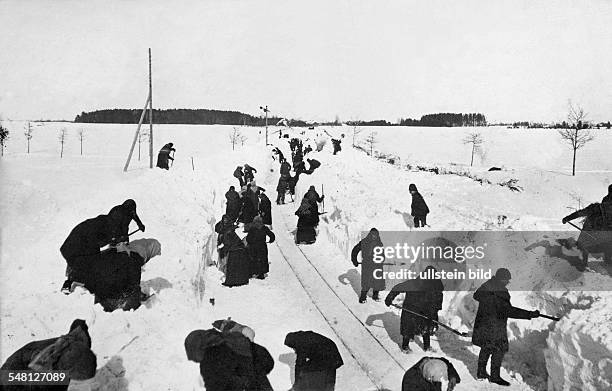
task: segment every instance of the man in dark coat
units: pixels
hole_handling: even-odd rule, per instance
[[[257,209],[258,205],[254,204],[253,200],[257,197],[251,188],[251,184],[247,184],[247,188],[245,192],[242,196],[242,209],[240,222],[241,220],[245,225],[251,223],[253,219],[257,214]]]
[[[265,192],[260,189],[259,198],[260,202],[259,203],[259,212],[262,218],[263,224],[271,226],[272,225],[271,202],[265,193]]]
[[[506,386],[511,385],[499,375],[503,358],[509,347],[507,335],[507,318],[522,319],[530,319],[539,317],[539,311],[529,311],[512,306],[510,302],[510,295],[506,287],[511,279],[511,275],[508,269],[500,268],[496,272],[494,277],[486,282],[474,293],[473,297],[479,304],[474,325],[472,340],[473,344],[481,348],[478,359],[477,379],[484,379],[489,378],[490,382]],[[486,368],[490,356],[491,358],[491,375],[487,375]]]
[[[354,246],[351,253],[351,260],[355,267],[358,267],[358,253],[362,252],[361,283],[361,293],[359,299],[359,303],[365,303],[368,291],[372,288],[373,292],[372,297],[375,301],[379,301],[379,291],[385,290],[385,282],[382,276],[384,258],[379,262],[374,262],[374,248],[383,246],[379,235],[379,231],[375,228],[372,228],[366,237]],[[376,274],[380,278],[375,278]]]
[[[242,204],[239,193],[236,191],[234,186],[230,186],[228,191],[224,194],[227,202],[226,205],[226,213],[225,213],[231,222],[235,222],[239,215]]]
[[[219,256],[222,258],[226,258],[226,265],[225,280],[222,285],[231,287],[245,285],[249,283],[250,273],[251,269],[250,265],[251,261],[243,241],[239,238],[234,229],[229,229],[223,234],[222,243],[219,247]]]
[[[129,242],[129,226],[132,220],[136,222],[140,231],[145,232],[145,227],[136,212],[136,202],[132,199],[128,199],[121,204],[114,207],[109,211],[108,215],[114,220],[118,221],[118,233],[119,237],[117,239],[118,242]]]
[[[284,158],[282,161],[281,159],[280,171],[280,175],[283,176],[289,176],[290,174],[291,166]]]
[[[418,191],[415,184],[409,184],[409,191],[412,195],[411,214],[414,219],[414,224],[415,228],[425,227],[426,223],[426,217],[429,212],[429,209],[422,196]]]
[[[88,332],[88,328],[84,320],[77,319],[72,322],[69,333],[60,337],[30,342],[13,353],[0,368],[0,370],[13,371],[58,371],[68,371],[68,377],[76,382],[83,382],[95,376],[97,364],[95,355],[91,350],[91,339]],[[46,386],[36,386],[0,385],[0,390],[11,391],[21,391],[25,390],[34,391],[43,390],[64,391],[68,389],[68,385]]]
[[[420,360],[406,372],[402,380],[402,391],[453,391],[456,384],[460,383],[460,377],[456,370],[450,361],[442,357],[424,357]],[[445,389],[441,388],[443,383],[449,384]]]
[[[239,180],[240,187],[242,188],[246,183],[244,178],[244,174],[241,166],[237,166],[233,174],[233,176]]]
[[[285,196],[287,191],[289,187],[289,182],[292,178],[289,176],[281,176],[279,179],[276,190],[277,190],[277,199],[276,201],[277,205],[285,204]]]
[[[295,373],[295,380],[291,391],[333,391],[335,388],[336,376],[336,370],[344,364],[336,345],[333,341],[326,337],[312,331],[295,331],[287,334],[284,344],[289,347],[295,350],[296,354]]]
[[[170,154],[171,152],[175,152],[176,151],[173,147],[173,143],[168,143],[161,148],[158,154],[157,167],[168,170],[169,168],[169,160],[174,160],[174,159]]]
[[[247,164],[245,164],[244,167],[244,177],[245,183],[248,183],[254,180],[254,171],[256,174],[257,170],[256,169]]]
[[[402,311],[401,318],[401,326],[400,331],[403,337],[402,346],[402,350],[409,350],[409,342],[417,335],[422,335],[423,339],[423,347],[425,351],[430,350],[430,336],[434,334],[436,330],[435,324],[430,319],[438,322],[438,312],[442,307],[444,288],[441,279],[421,279],[420,277],[413,280],[407,280],[394,286],[385,299],[385,304],[389,307],[392,303],[394,298],[401,293],[405,293],[405,297],[403,303],[402,308],[409,311]],[[423,273],[427,274],[429,270],[437,271],[432,266],[428,266]],[[413,314],[416,313],[423,315],[424,317]]]
[[[251,341],[239,333],[224,333],[213,329],[192,331],[186,338],[184,344],[188,359],[200,364],[200,373],[207,391],[273,391],[267,377],[274,366],[273,358],[265,348]]]
[[[268,253],[267,243],[273,243],[275,239],[274,233],[267,228],[263,223],[261,216],[256,216],[248,229],[246,238],[248,249],[252,262],[251,275],[255,275],[259,279],[265,279],[265,274],[269,272]],[[269,237],[269,242],[266,242],[266,237]]]
[[[100,255],[100,248],[112,243],[117,243],[124,225],[124,221],[122,217],[118,212],[111,215],[100,215],[94,218],[86,220],[78,224],[70,233],[60,248],[60,252],[67,262],[67,268],[66,272],[67,278],[62,287],[63,293],[68,293],[74,281],[79,282],[86,278],[89,268],[92,259]]]

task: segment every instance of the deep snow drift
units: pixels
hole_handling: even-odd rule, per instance
[[[315,298],[336,293],[338,301],[379,341],[389,360],[406,369],[425,354],[419,351],[405,356],[397,346],[398,315],[380,303],[357,304],[355,285],[359,275],[347,259],[362,230],[375,226],[382,230],[411,230],[409,183],[417,183],[432,212],[427,219],[435,230],[483,230],[487,229],[566,230],[559,220],[573,208],[600,200],[612,178],[606,152],[612,144],[612,135],[603,131],[578,155],[578,177],[568,176],[569,153],[554,131],[484,129],[486,160],[470,170],[493,179],[503,175],[518,179],[522,193],[494,185],[483,185],[465,177],[408,171],[400,166],[404,163],[443,165],[464,164],[469,158],[469,149],[459,141],[467,130],[450,129],[376,128],[380,141],[374,148],[401,156],[399,167],[375,160],[350,146],[350,127],[327,129],[331,132],[347,134],[340,155],[330,154],[331,142],[313,156],[323,163],[313,176],[301,176],[297,191],[298,200],[310,184],[325,188],[325,215],[319,228],[321,236],[314,246],[300,248],[322,274],[311,281],[316,292],[306,292],[303,287],[311,276],[282,259],[290,244],[270,245],[271,277],[239,288],[221,288],[222,277],[214,267],[203,267],[216,258],[212,226],[222,216],[225,190],[237,182],[231,175],[235,166],[248,163],[258,169],[256,179],[274,200],[278,169],[264,145],[260,128],[241,128],[249,139],[232,152],[228,136],[233,127],[170,125],[155,126],[155,153],[165,142],[174,142],[177,151],[171,171],[149,170],[144,143],[140,162],[136,151],[127,174],[122,171],[136,125],[110,125],[50,123],[36,129],[28,155],[21,122],[6,123],[12,135],[0,164],[2,185],[0,204],[1,238],[1,361],[28,341],[62,334],[76,316],[87,320],[98,359],[100,389],[139,390],[203,390],[197,364],[187,361],[182,343],[189,330],[211,327],[211,321],[229,316],[255,329],[257,342],[269,349],[276,363],[270,379],[275,389],[290,389],[293,352],[282,344],[287,331],[313,329],[337,341],[346,364],[338,372],[337,390],[399,389],[399,383],[381,381],[382,364],[360,356],[359,341],[346,340],[343,329],[324,320],[329,305]],[[513,293],[513,304],[565,316],[558,324],[543,320],[510,322],[511,349],[502,367],[513,376],[511,389],[606,389],[612,376],[612,333],[609,308],[612,298],[607,292]],[[135,236],[156,238],[162,243],[162,255],[146,264],[142,286],[157,293],[153,299],[135,312],[104,313],[84,291],[65,296],[60,293],[65,264],[58,249],[72,227],[83,220],[106,212],[127,198],[134,198],[147,232]],[[497,389],[473,379],[477,351],[469,342],[440,332],[432,345],[456,365],[464,381],[455,389]],[[477,306],[468,292],[446,294],[441,318],[456,328],[470,329]],[[290,239],[296,204],[275,208],[274,232]],[[63,159],[59,158],[58,130],[64,127],[69,131]],[[77,129],[85,129],[84,154],[80,157]],[[490,165],[504,166],[505,172],[485,172]],[[601,284],[610,284],[609,277],[597,274]],[[324,138],[306,130],[313,141]],[[497,224],[501,215],[508,217],[502,225]]]

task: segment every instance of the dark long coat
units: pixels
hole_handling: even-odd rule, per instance
[[[81,281],[90,292],[95,295],[95,303],[101,303],[105,311],[112,311],[120,307],[125,310],[135,309],[140,306],[140,295],[141,269],[144,264],[144,259],[136,252],[132,251],[129,255],[125,252],[117,252],[114,248],[103,252],[98,256],[94,257],[90,266],[89,272],[85,278]]]
[[[169,169],[169,159],[173,159],[170,155],[171,151],[175,151],[175,150],[170,143],[165,145],[164,145],[160,150],[158,154],[157,167],[165,169]]]
[[[271,202],[270,200],[265,193],[261,193],[260,195],[259,212],[265,225],[271,225],[272,223]]]
[[[229,190],[225,193],[225,197],[227,201],[226,208],[226,214],[232,222],[236,221],[239,215],[242,204],[239,193],[236,191]]]
[[[361,277],[361,288],[363,292],[373,288],[374,291],[380,291],[385,289],[385,280],[382,278],[383,264],[374,262],[374,248],[384,246],[378,236],[371,233],[369,233],[366,237],[356,244],[352,250],[351,255],[351,261],[357,266],[359,252],[362,252]],[[374,278],[375,274],[381,277],[379,278]]]
[[[70,266],[71,260],[79,256],[95,255],[100,253],[100,248],[110,243],[113,237],[118,233],[118,229],[113,228],[110,220],[107,215],[100,215],[94,218],[86,220],[78,224],[70,233],[60,248],[60,251]]]
[[[136,212],[134,202],[134,210],[124,204],[119,205],[115,206],[110,210],[108,214],[109,216],[113,215],[113,217],[116,221],[116,233],[118,236],[118,238],[124,238],[129,242],[128,232],[129,234],[129,226],[132,220],[134,220],[141,230],[144,226]]]
[[[395,297],[401,293],[405,293],[405,296],[402,307],[413,312],[419,313],[433,320],[438,321],[438,311],[442,308],[443,296],[443,285],[441,279],[422,279],[418,278],[413,280],[407,280],[393,287],[385,299],[385,304],[390,305]],[[417,315],[412,314],[406,311],[402,311],[400,332],[404,336],[409,336],[429,334],[430,335],[435,332],[435,327],[433,323]]]
[[[531,319],[531,312],[512,306],[510,302],[510,295],[506,287],[499,283],[497,279],[492,278],[479,287],[473,295],[474,299],[479,302],[479,305],[474,325],[472,340],[473,344],[483,348],[488,347],[508,352],[507,323],[508,318],[521,319]]]
[[[227,256],[226,271],[224,285],[229,286],[235,286],[246,285],[249,281],[251,268],[250,264],[251,262],[250,257],[242,241],[232,229],[223,234],[223,247],[220,252],[220,256],[223,257]]]
[[[419,192],[414,192],[416,193],[412,194],[411,213],[412,216],[425,216],[429,213],[429,209],[422,196]]]
[[[241,221],[246,224],[251,223],[253,219],[257,214],[257,205],[253,205],[253,196],[255,195],[253,191],[249,189],[243,194],[242,199],[242,206]]]
[[[268,255],[268,250],[266,240],[266,238],[270,238],[269,243],[274,242],[275,236],[273,232],[268,229],[265,225],[258,226],[253,224],[248,230],[246,238],[248,249],[251,259],[251,268],[252,274],[258,275],[267,273],[269,272]]]
[[[441,389],[441,383],[430,382],[424,378],[421,368],[424,361],[435,359],[444,361],[447,366],[447,380],[455,379],[455,384],[460,383],[460,377],[453,365],[446,358],[440,357],[424,357],[420,360],[405,373],[402,382],[402,391],[447,391]]]

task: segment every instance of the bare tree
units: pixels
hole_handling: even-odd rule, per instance
[[[1,122],[0,124],[0,137],[1,155],[3,156],[4,149],[6,142],[6,141],[9,137],[9,133],[8,129],[3,126]]]
[[[473,166],[474,155],[475,153],[476,152],[480,150],[482,144],[483,144],[484,140],[481,134],[477,132],[471,132],[463,139],[463,143],[466,144],[472,144],[471,159],[470,167],[471,166]]]
[[[232,150],[234,150],[237,143],[241,142],[244,143],[244,140],[241,139],[244,137],[242,133],[241,132],[239,127],[233,127],[233,131],[230,133],[229,138],[232,145]]]
[[[248,138],[244,135],[241,135],[240,138],[241,146],[244,146],[244,144]]]
[[[568,121],[569,129],[562,129],[558,131],[561,138],[567,142],[571,147],[573,152],[572,167],[572,176],[575,176],[576,155],[578,150],[585,146],[589,142],[595,138],[588,129],[588,124],[585,122],[587,115],[582,107],[578,105],[574,106],[570,100],[568,103]]]
[[[84,135],[84,131],[83,129],[79,129],[78,132],[78,138],[80,142],[80,155],[84,154],[83,153],[83,149],[82,147],[83,145]]]
[[[27,123],[27,127],[26,125],[25,128],[24,134],[27,140],[27,152],[29,155],[30,151],[30,140],[32,139],[33,135],[33,129],[31,126],[31,124],[29,120]]]
[[[357,126],[353,126],[352,144],[353,149],[354,148],[356,144],[356,138],[361,132],[362,134],[363,129],[358,128]]]
[[[366,144],[369,145],[370,152],[370,156],[374,155],[373,154],[373,149],[374,145],[378,142],[376,135],[377,137],[377,132],[371,131],[368,135],[365,141],[366,141]]]
[[[64,128],[63,127],[60,131],[59,136],[59,138],[58,136],[61,145],[61,149],[60,158],[64,157],[63,156],[64,142],[65,144],[67,134],[67,130]]]

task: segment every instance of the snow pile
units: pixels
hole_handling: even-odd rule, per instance
[[[612,317],[610,310],[610,303],[612,296],[609,292],[592,292],[592,296],[582,300],[582,306],[588,307],[583,310],[574,310],[568,313],[556,326],[547,339],[548,347],[545,352],[547,369],[549,374],[549,390],[579,389],[586,390],[603,390],[612,389]]]

